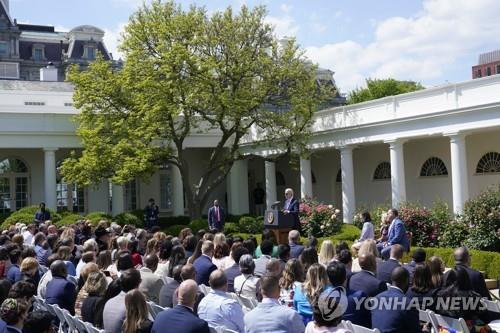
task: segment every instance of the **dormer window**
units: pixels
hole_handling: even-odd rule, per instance
[[[32,55],[32,59],[35,61],[44,61],[45,59],[44,46],[35,44],[34,46],[33,44]]]
[[[95,60],[96,56],[96,48],[97,47],[88,45],[89,46],[85,46],[84,51],[84,55],[82,56],[86,59],[91,60]]]

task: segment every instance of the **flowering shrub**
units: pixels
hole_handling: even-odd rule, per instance
[[[439,225],[435,220],[432,213],[428,208],[413,204],[406,203],[400,207],[399,212],[400,219],[404,222],[407,232],[411,232],[413,236],[412,239],[412,244],[421,247],[432,247],[438,245]]]
[[[308,235],[312,235],[318,237],[330,236],[340,231],[342,223],[337,216],[340,212],[331,205],[326,205],[309,199],[301,200],[300,209],[300,222],[302,226],[302,230]]]
[[[465,245],[471,248],[482,250],[500,251],[500,184],[485,191],[475,198],[467,201],[464,207],[462,219],[468,227],[468,234],[466,238]]]

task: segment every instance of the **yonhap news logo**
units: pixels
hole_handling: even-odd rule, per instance
[[[376,297],[366,298],[368,297],[353,298],[356,310],[360,310],[364,309],[369,311],[380,310],[424,310],[430,308],[437,312],[444,311],[483,311],[487,309],[487,305],[481,297],[436,297],[430,297],[414,298],[403,296],[399,296],[395,297]]]
[[[326,290],[322,292],[318,298],[318,304],[317,308],[320,314],[325,321],[330,321],[336,318],[340,318],[345,313],[347,309],[348,301],[344,287],[334,287],[336,288]]]

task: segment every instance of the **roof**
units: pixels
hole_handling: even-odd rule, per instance
[[[500,50],[497,50],[493,51],[485,53],[479,55],[479,59],[478,64],[481,65],[490,63],[500,61]]]
[[[0,80],[0,90],[23,90],[40,91],[63,92],[73,92],[73,84],[66,82],[59,82],[37,81],[11,80]]]

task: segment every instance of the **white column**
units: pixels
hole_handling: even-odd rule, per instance
[[[312,180],[311,161],[310,159],[300,158],[300,174],[301,194],[301,198],[312,198],[313,194],[312,189]]]
[[[45,196],[44,200],[46,207],[55,210],[57,209],[56,194],[56,162],[55,153],[57,150],[57,148],[44,148],[44,192]]]
[[[265,183],[266,191],[266,209],[269,209],[274,202],[276,202],[276,176],[275,163],[270,161],[265,161],[265,173],[266,185]]]
[[[233,215],[241,215],[249,213],[248,179],[248,160],[236,160],[233,164],[226,181],[228,196],[228,212]]]
[[[173,196],[172,201],[172,210],[173,216],[180,216],[185,215],[184,208],[184,193],[183,182],[181,174],[179,169],[176,165],[172,164],[172,192]]]
[[[464,203],[469,199],[468,177],[467,168],[466,147],[465,134],[461,133],[450,133],[452,134],[447,134],[450,138],[451,168],[453,203],[453,211],[457,214],[462,212]]]
[[[343,218],[343,223],[352,223],[355,212],[355,198],[354,179],[353,156],[353,146],[346,146],[341,148],[340,147],[341,163],[342,187],[342,196]]]
[[[125,211],[124,196],[124,189],[123,185],[116,184],[112,184],[112,215],[115,216]]]
[[[400,139],[396,140],[386,141],[389,145],[390,151],[391,177],[392,206],[397,209],[400,203],[406,202],[405,168],[404,167],[404,156],[403,145],[405,141]]]

